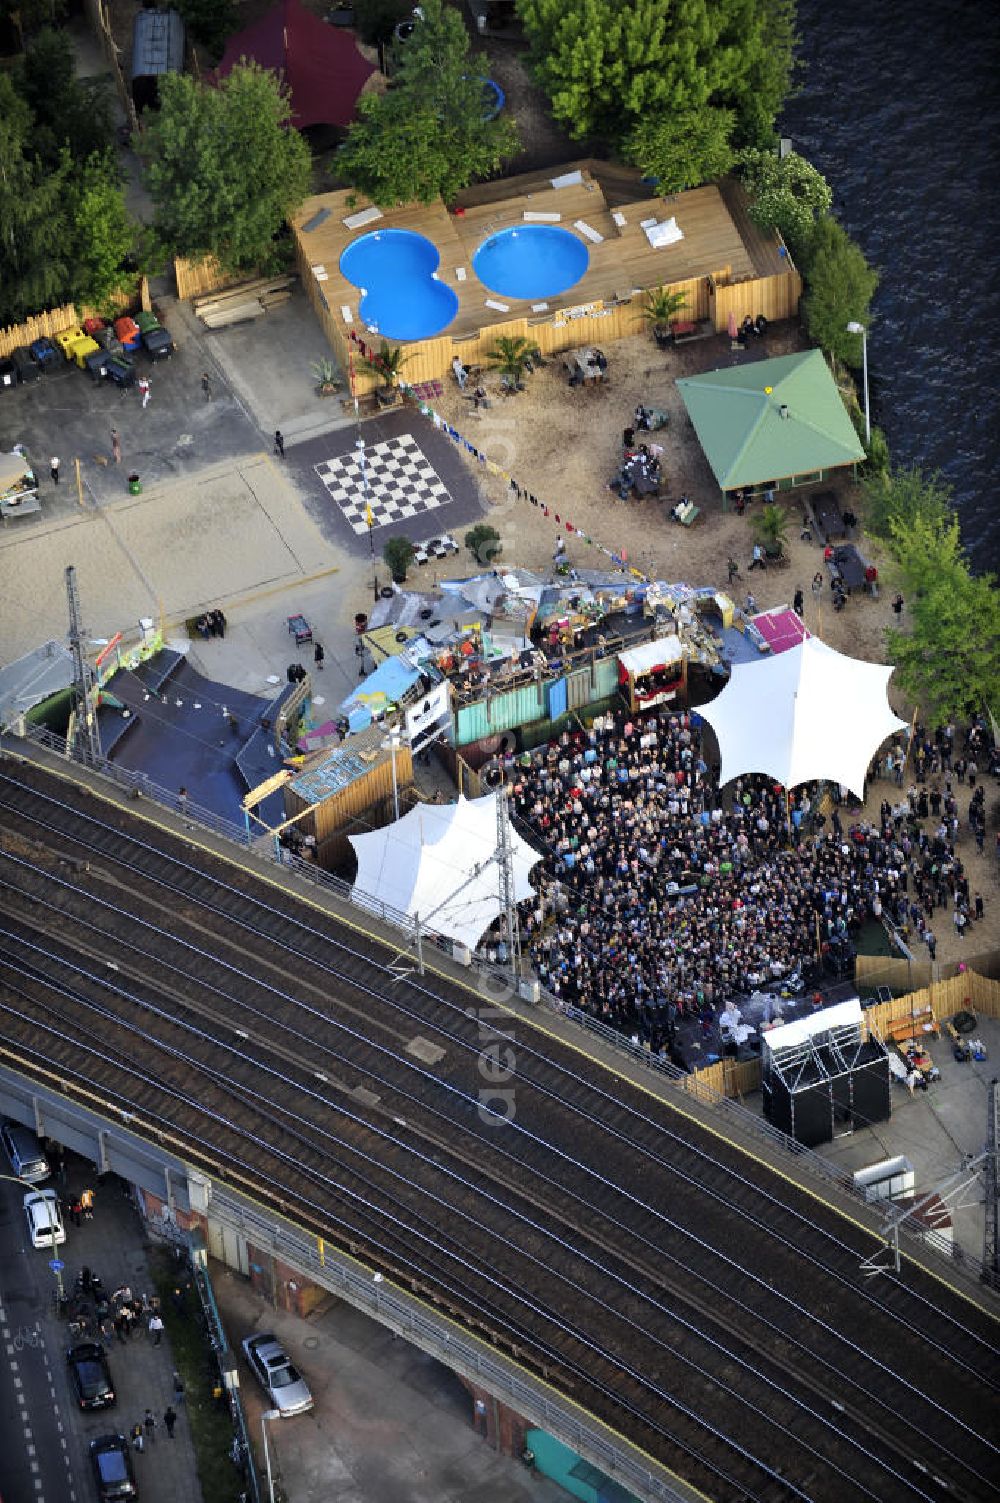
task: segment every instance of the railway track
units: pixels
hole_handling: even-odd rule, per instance
[[[56,1067],[72,1089],[95,1089],[143,1130],[183,1145],[183,1155],[446,1306],[454,1316],[548,1378],[691,1483],[719,1500],[978,1498],[996,1497],[1000,1451],[993,1441],[1000,1379],[994,1329],[981,1314],[916,1268],[859,1288],[858,1262],[874,1248],[867,1232],[669,1107],[612,1076],[597,1063],[533,1031],[511,1039],[510,1021],[447,980],[401,976],[387,947],[301,904],[291,895],[40,769],[8,761],[0,764],[0,1036],[37,1070]],[[483,1040],[513,1100],[513,1116],[482,1107]]]

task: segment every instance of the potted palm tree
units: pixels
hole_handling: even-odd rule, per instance
[[[687,294],[679,291],[673,291],[661,285],[647,291],[645,304],[642,310],[642,315],[652,326],[652,332],[658,344],[664,343],[669,337],[670,332],[669,325],[672,318],[687,305]]]
[[[774,503],[769,503],[751,517],[752,530],[758,542],[763,546],[765,554],[768,558],[776,559],[782,556],[787,538],[787,519],[781,507]]]
[[[500,372],[504,389],[513,392],[523,389],[522,378],[531,365],[536,346],[521,336],[498,336],[495,344],[488,357],[490,367]]]
[[[395,400],[394,391],[408,356],[401,346],[393,346],[383,340],[376,354],[362,356],[362,364],[381,378],[383,383],[376,393],[377,400],[381,406],[391,405]]]
[[[316,390],[318,395],[323,397],[330,396],[340,389],[341,383],[334,363],[330,358],[325,358],[312,363],[312,372],[316,381]]]

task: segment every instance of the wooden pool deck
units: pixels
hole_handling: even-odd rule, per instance
[[[558,177],[568,179],[557,186],[550,174],[528,174],[470,188],[449,210],[441,200],[380,211],[360,195],[343,190],[309,198],[291,223],[304,284],[334,347],[343,359],[353,334],[371,343],[384,337],[368,331],[358,309],[362,291],[340,273],[340,258],[347,247],[363,235],[390,228],[414,231],[428,238],[439,250],[438,278],[455,292],[459,304],[453,321],[435,337],[408,343],[407,378],[414,381],[442,378],[456,355],[468,363],[481,363],[499,333],[524,333],[549,353],[579,344],[612,340],[642,328],[642,293],[662,284],[685,293],[688,318],[712,318],[715,328],[725,328],[729,311],[787,318],[797,307],[799,279],[778,241],[761,233],[750,218],[742,190],[736,183],[704,186],[666,199],[640,196],[626,203],[629,175],[623,169],[609,189],[614,208],[588,165],[571,163]],[[515,299],[492,291],[479,281],[473,268],[473,256],[487,238],[498,231],[534,223],[551,223],[569,231],[588,247],[589,264],[582,278],[566,292],[533,301]],[[674,218],[684,237],[663,249],[651,246],[642,223]],[[635,176],[633,192],[649,192]]]

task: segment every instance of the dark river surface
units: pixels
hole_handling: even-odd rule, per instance
[[[996,489],[1000,456],[1000,30],[1000,4],[977,0],[798,0],[800,87],[779,122],[782,133],[825,175],[834,193],[834,212],[881,274],[868,341],[873,420],[885,430],[894,463],[941,471],[952,486],[965,542],[976,571],[1000,569],[1000,509]]]

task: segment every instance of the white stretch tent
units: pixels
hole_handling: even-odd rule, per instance
[[[419,920],[429,928],[474,949],[483,935],[500,914],[500,870],[495,855],[497,848],[496,793],[470,801],[461,795],[457,803],[446,805],[418,805],[395,823],[372,833],[349,837],[359,862],[355,889]],[[510,827],[515,897],[518,903],[533,896],[529,872],[542,857]]]
[[[887,737],[908,727],[890,709],[885,692],[894,668],[844,657],[813,636],[793,648],[759,662],[734,666],[729,682],[716,700],[698,709],[714,730],[721,750],[721,782],[725,784],[744,774],[762,773],[788,788],[813,780],[837,781],[863,799],[866,769],[872,757]]]

